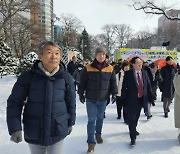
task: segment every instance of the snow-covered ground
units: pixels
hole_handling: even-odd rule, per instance
[[[122,118],[121,120],[117,120],[116,108],[116,104],[109,104],[106,110],[106,117],[104,121],[104,125],[102,135],[104,142],[103,144],[97,144],[95,148],[95,154],[151,154],[180,154],[180,145],[177,139],[178,131],[174,126],[174,114],[173,109],[174,105],[172,102],[170,109],[169,118],[163,118],[163,111],[162,102],[160,102],[160,93],[158,90],[158,98],[156,102],[156,106],[152,107],[152,112],[153,116],[151,120],[147,121],[142,110],[138,126],[138,131],[140,132],[140,136],[137,137],[136,147],[132,148],[129,146],[130,140],[128,132],[128,127],[124,124]],[[30,154],[28,146],[24,141],[18,144],[14,143],[10,141],[10,137],[7,130],[6,119],[6,100],[10,93],[11,89],[13,85],[17,78],[13,76],[7,76],[0,79],[0,154]],[[80,103],[77,96],[77,117],[76,124],[73,128],[72,134],[65,139],[64,144],[63,154],[85,154],[87,150],[86,135],[86,129],[87,121],[86,110],[85,105]]]

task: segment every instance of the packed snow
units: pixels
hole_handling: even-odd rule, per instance
[[[129,146],[130,140],[127,125],[123,123],[123,119],[117,120],[116,106],[115,103],[107,105],[106,113],[106,117],[104,120],[104,124],[102,133],[102,137],[104,141],[103,144],[96,144],[94,154],[150,154],[180,154],[180,144],[177,139],[178,131],[174,126],[174,114],[173,110],[174,106],[174,103],[171,104],[170,109],[169,118],[164,118],[162,103],[160,100],[161,94],[158,90],[158,97],[156,101],[156,106],[152,107],[151,109],[153,117],[150,121],[147,121],[146,117],[144,114],[143,110],[142,110],[137,129],[141,133],[137,138],[136,146],[133,148]],[[6,101],[11,91],[12,87],[16,80],[16,76],[5,76],[0,79],[0,88],[1,86],[0,95],[0,154],[30,154],[28,146],[24,141],[18,144],[14,143],[10,141],[10,137],[7,130],[6,119]],[[87,119],[86,110],[85,104],[81,104],[77,95],[77,117],[75,126],[73,127],[73,131],[64,141],[63,154],[85,154],[87,150],[87,145],[86,141],[87,137],[86,132]]]

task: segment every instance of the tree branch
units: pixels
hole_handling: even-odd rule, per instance
[[[172,20],[180,20],[179,16],[178,18],[178,13],[177,16],[172,16],[168,14],[168,11],[171,10],[171,7],[160,7],[154,4],[154,2],[150,0],[148,0],[144,3],[143,3],[139,1],[134,1],[134,3],[130,6],[132,7],[136,10],[142,10],[145,12],[143,13],[149,14],[160,15],[164,15],[167,19]],[[180,11],[178,12],[179,14],[180,12]]]

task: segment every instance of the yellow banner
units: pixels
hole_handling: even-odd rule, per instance
[[[125,48],[121,48],[117,50],[116,50],[114,54],[114,61],[117,62],[118,60],[118,59],[122,58],[123,60],[128,59],[130,59],[135,56],[139,56],[140,57],[145,61],[149,60],[152,61],[159,59],[164,59],[168,56],[171,56],[174,60],[176,63],[177,59],[177,51],[175,50],[159,50],[145,49],[141,49]]]

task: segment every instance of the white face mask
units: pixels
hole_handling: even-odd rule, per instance
[[[82,70],[81,66],[80,68],[79,66],[78,70]]]

